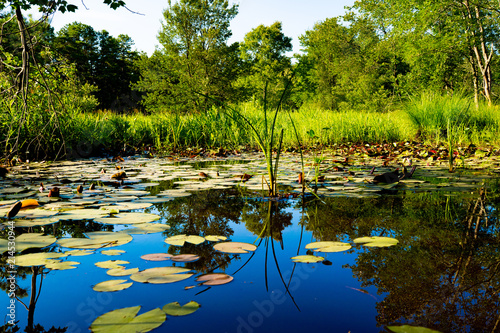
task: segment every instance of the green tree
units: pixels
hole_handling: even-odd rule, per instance
[[[299,56],[298,72],[301,92],[303,96],[311,96],[314,102],[321,107],[331,109],[370,109],[383,110],[387,106],[386,99],[394,91],[395,77],[399,73],[391,71],[391,55],[386,53],[387,50],[381,48],[380,40],[374,26],[370,20],[350,16],[345,18],[349,20],[349,26],[343,24],[340,17],[328,19],[315,25],[313,29],[308,31],[300,37],[301,44],[304,48],[305,54]]]
[[[227,45],[227,40],[231,37],[230,22],[237,13],[237,5],[229,6],[228,0],[181,0],[173,4],[169,0],[169,6],[163,13],[165,19],[158,37],[161,47],[149,58],[143,56],[139,62],[139,67],[142,77],[135,87],[145,93],[144,104],[148,110],[166,110],[180,112],[205,110],[213,104],[212,100],[206,96],[225,102],[230,102],[236,99],[238,91],[233,84],[238,75],[240,69],[238,53],[238,44]]]
[[[286,79],[290,76],[292,67],[290,58],[285,53],[292,50],[291,38],[284,35],[282,31],[282,26],[281,22],[276,22],[270,26],[260,25],[245,35],[244,41],[240,46],[242,60],[244,61],[247,69],[245,74],[240,78],[240,84],[244,86],[252,97],[259,102],[263,102],[265,86],[267,86],[267,102],[275,106],[278,102],[281,94],[280,92],[286,84]]]
[[[380,31],[384,33],[384,39],[397,40],[405,60],[411,67],[412,76],[408,78],[417,82],[420,87],[437,82],[441,83],[441,89],[455,89],[461,87],[461,82],[465,81],[467,89],[474,93],[476,104],[478,104],[480,93],[488,103],[492,103],[492,94],[494,70],[492,66],[498,56],[496,49],[500,32],[499,26],[500,8],[500,3],[484,0],[455,2],[451,0],[432,2],[393,0],[386,1],[372,0],[357,1],[354,8],[361,15],[369,16],[377,25]]]
[[[53,44],[58,53],[69,61],[75,64],[82,82],[96,86],[97,90],[95,93],[101,108],[111,109],[117,111],[126,111],[118,106],[121,98],[130,100],[133,94],[130,84],[138,81],[138,72],[134,63],[139,57],[138,52],[132,50],[133,42],[128,35],[119,35],[116,39],[104,30],[97,32],[90,26],[75,22],[65,26],[58,32]],[[129,107],[135,107],[136,103],[129,103]]]

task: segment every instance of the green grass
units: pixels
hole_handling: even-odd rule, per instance
[[[301,142],[306,147],[325,147],[335,144],[344,143],[413,141],[417,137],[426,143],[433,144],[443,143],[449,146],[467,145],[471,143],[478,145],[487,143],[495,145],[500,144],[499,107],[482,105],[477,110],[469,100],[461,96],[447,97],[430,94],[424,94],[393,112],[385,113],[352,111],[342,112],[305,108],[289,113],[279,111],[274,133],[278,133],[283,129],[283,147],[297,147],[297,139],[292,125],[293,121]],[[159,152],[174,152],[190,147],[236,149],[241,146],[258,148],[255,136],[248,127],[243,127],[222,110],[214,108],[205,113],[180,115],[161,113],[146,115],[140,113],[120,115],[105,111],[93,112],[72,111],[68,117],[61,117],[59,126],[69,149],[70,155],[81,156],[91,154],[106,150],[117,153],[124,148],[134,148],[138,149],[150,147]],[[250,103],[237,105],[238,111],[251,122],[259,133],[264,133],[263,110]],[[30,136],[43,131],[43,123],[38,119],[33,118],[29,132],[23,132],[22,136],[27,143]],[[8,123],[9,119],[4,117],[3,124]],[[6,126],[1,129],[5,137]],[[54,136],[55,140],[60,140],[60,136]],[[47,142],[52,142],[48,136]]]

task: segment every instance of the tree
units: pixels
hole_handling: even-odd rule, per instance
[[[163,13],[165,20],[162,24],[162,29],[159,33],[158,39],[162,47],[154,52],[150,58],[142,57],[139,63],[142,79],[134,86],[139,90],[145,92],[144,103],[148,110],[168,110],[181,112],[194,111],[202,111],[213,105],[212,98],[225,102],[235,101],[238,92],[233,83],[238,76],[240,68],[238,54],[238,44],[227,45],[227,41],[231,35],[229,24],[231,20],[237,13],[237,5],[228,6],[228,0],[180,0],[173,4],[169,0],[169,6]]]
[[[386,39],[396,39],[402,42],[405,59],[412,65],[411,73],[437,73],[445,88],[454,88],[466,76],[469,88],[474,92],[476,106],[481,92],[486,101],[491,105],[493,78],[492,64],[497,56],[496,48],[500,32],[499,26],[500,10],[500,3],[486,0],[472,0],[458,1],[450,0],[435,2],[425,2],[413,0],[391,0],[387,1],[371,0],[357,1],[354,7],[361,15],[367,15],[374,20]],[[457,71],[460,75],[454,75]]]
[[[75,22],[65,26],[58,32],[53,44],[58,54],[76,65],[81,81],[95,86],[99,89],[95,93],[101,108],[120,111],[126,111],[116,106],[120,99],[126,98],[130,99],[133,94],[129,83],[138,81],[138,72],[134,63],[139,57],[138,51],[132,51],[133,42],[128,35],[120,35],[116,38],[112,36],[105,30],[97,32],[90,26]],[[131,103],[130,107],[134,107],[136,103]]]
[[[285,86],[285,79],[291,75],[291,59],[285,53],[292,50],[291,38],[283,35],[281,22],[276,22],[270,26],[260,25],[245,35],[244,42],[240,45],[242,59],[246,64],[247,71],[241,79],[241,84],[247,88],[251,96],[263,103],[265,86],[268,87],[267,91],[266,102],[276,105],[280,97],[280,92]]]
[[[313,28],[300,37],[301,44],[304,48],[305,54],[297,56],[299,60],[297,73],[301,95],[313,97],[313,102],[324,108],[331,109],[347,108],[354,109],[369,109],[384,110],[387,105],[386,98],[394,92],[398,70],[394,71],[391,54],[386,52],[377,35],[376,30],[371,21],[350,16],[345,18],[349,20],[349,26],[342,24],[341,18],[331,18],[317,24]]]
[[[10,109],[6,112],[14,116],[3,134],[4,153],[7,159],[21,153],[21,149],[27,151],[31,148],[37,151],[44,148],[46,141],[58,142],[59,149],[53,154],[57,157],[65,153],[65,143],[59,122],[59,114],[64,106],[55,107],[55,103],[60,102],[56,97],[45,79],[46,72],[37,61],[35,53],[41,40],[34,38],[31,34],[34,28],[41,24],[46,24],[48,15],[59,11],[63,13],[67,11],[75,11],[78,7],[65,0],[48,1],[44,0],[0,0],[0,11],[10,8],[12,12],[8,21],[15,21],[17,25],[17,33],[19,37],[19,56],[3,51],[0,59],[2,72],[2,84],[6,85],[10,82],[10,87],[5,87],[2,93],[2,102]],[[33,74],[38,75],[37,84],[44,89],[48,109],[35,111],[51,114],[48,118],[49,122],[41,127],[45,130],[49,128],[49,132],[52,137],[44,137],[46,130],[28,143],[21,135],[28,127],[27,121],[31,114],[30,105],[37,105],[29,102],[32,97],[30,86]],[[24,19],[22,11],[30,9],[37,6],[44,15],[38,22],[28,22]],[[123,0],[104,0],[104,3],[114,9],[126,5]],[[7,34],[0,30],[0,48],[3,48],[3,38]],[[37,133],[37,129],[30,128],[30,132]]]

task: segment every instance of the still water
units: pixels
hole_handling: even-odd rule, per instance
[[[227,184],[190,190],[190,196],[174,196],[169,200],[131,211],[159,215],[157,223],[171,226],[166,231],[132,235],[132,241],[118,246],[93,249],[92,255],[64,257],[61,261],[77,261],[76,268],[67,270],[49,269],[42,265],[17,267],[15,321],[20,330],[48,331],[52,327],[68,332],[87,332],[97,317],[113,310],[140,305],[139,315],[172,302],[183,304],[194,301],[202,305],[197,311],[187,316],[171,316],[153,332],[184,332],[200,330],[207,332],[369,332],[391,332],[390,327],[404,325],[423,327],[443,332],[500,332],[500,255],[497,184],[494,177],[486,177],[486,172],[453,176],[461,179],[454,184],[449,178],[439,178],[439,171],[422,172],[419,168],[414,182],[382,188],[363,183],[355,186],[363,191],[353,191],[347,180],[331,178],[330,185],[321,185],[318,194],[269,200],[254,188]],[[125,267],[143,270],[154,267],[173,266],[189,268],[194,275],[179,282],[161,284],[132,282],[128,276],[112,277],[94,263],[108,260],[126,260]],[[16,234],[36,232],[61,238],[84,237],[84,233],[94,231],[127,231],[134,224],[103,224],[90,219],[59,221],[41,226],[16,228]],[[222,253],[213,248],[216,242],[206,241],[199,244],[169,245],[164,240],[179,234],[204,236],[215,235],[227,237],[226,241],[243,242],[258,245],[254,252],[235,254]],[[183,186],[189,177],[185,170],[184,180],[178,175],[152,184],[145,178],[129,184],[155,195]],[[148,261],[140,257],[150,253],[195,254],[201,258],[194,262]],[[316,252],[305,247],[316,241],[336,241],[351,244],[351,248],[340,252]],[[195,280],[198,276],[211,272],[228,274],[234,278],[230,283],[206,287]],[[121,279],[134,283],[128,289],[110,292],[97,292],[91,287],[109,279]],[[357,237],[382,236],[398,239],[396,246],[372,247],[353,242]],[[2,257],[2,303],[9,307],[7,252]],[[56,242],[41,250],[30,248],[21,253],[72,251]],[[317,263],[293,262],[292,257],[308,254],[323,258]],[[120,255],[110,256],[101,252],[110,249],[124,250]],[[281,191],[286,194],[295,193],[290,181]],[[61,202],[77,201],[72,190]],[[95,202],[85,206],[84,210],[103,204],[97,196]],[[122,199],[128,202],[147,201],[148,194],[141,199]],[[190,166],[191,176],[199,173],[198,166]],[[366,176],[369,169],[356,171]],[[75,188],[77,181],[73,180],[68,187]],[[55,203],[41,200],[41,206]],[[336,191],[340,185],[345,188],[343,192]],[[95,180],[102,188],[108,186]],[[11,319],[6,316],[3,325]]]

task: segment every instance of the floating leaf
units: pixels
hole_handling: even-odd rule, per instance
[[[441,333],[441,332],[423,327],[419,327],[407,325],[403,325],[399,326],[388,326],[387,328],[393,332],[398,333]]]
[[[310,255],[300,255],[291,258],[293,262],[308,263],[315,263],[320,262],[324,260],[324,258],[322,257]]]
[[[146,213],[130,212],[132,213],[121,213],[117,214],[112,217],[102,218],[98,218],[94,219],[94,222],[109,224],[131,224],[146,223],[155,221],[161,218],[159,215]]]
[[[388,237],[373,236],[371,237],[362,237],[354,239],[353,242],[363,244],[364,246],[375,247],[387,247],[396,245],[399,241],[397,239]]]
[[[158,308],[137,316],[136,316],[141,307],[136,305],[135,307],[131,307],[114,310],[98,317],[91,325],[90,330],[95,333],[114,333],[116,332],[125,333],[148,332],[160,326],[166,320],[166,316],[164,312]]]
[[[199,276],[196,280],[197,281],[203,281],[203,285],[213,286],[218,285],[226,284],[232,281],[233,277],[229,275],[222,273],[210,273],[212,274],[207,274]]]
[[[172,256],[171,254],[163,253],[152,253],[154,254],[150,254],[142,255],[141,258],[142,259],[150,261],[162,261],[169,260]]]
[[[16,216],[22,207],[22,203],[23,202],[19,201],[15,203],[14,203],[9,210],[6,215],[7,218],[10,219]]]
[[[43,218],[26,220],[24,219],[18,219],[14,220],[15,227],[28,227],[43,226],[53,224],[58,222],[60,220],[57,218],[51,217],[49,218]]]
[[[113,256],[120,255],[126,252],[123,250],[118,250],[114,249],[112,250],[105,250],[101,251],[101,255],[102,254],[110,256]]]
[[[183,316],[191,314],[198,310],[200,308],[200,304],[194,301],[191,301],[182,306],[181,307],[179,302],[173,302],[165,305],[162,309],[167,315],[176,316]]]
[[[109,212],[105,211],[106,210],[96,209],[87,208],[83,209],[74,209],[62,212],[62,213],[58,215],[59,219],[62,220],[91,220],[104,217],[103,216],[109,215]]]
[[[90,250],[70,250],[65,252],[66,255],[77,256],[82,256],[89,255],[95,253],[94,251]]]
[[[205,239],[208,241],[214,242],[226,240],[228,238],[224,236],[211,235],[207,235],[209,236],[205,236]]]
[[[215,249],[221,252],[235,254],[252,252],[256,250],[257,248],[258,247],[252,244],[240,242],[222,242],[224,243],[219,243],[214,245],[214,249]]]
[[[103,292],[110,292],[122,290],[129,288],[133,283],[132,282],[128,283],[124,283],[128,280],[110,280],[102,282],[101,282],[92,287],[94,291]]]
[[[65,270],[77,268],[76,267],[75,265],[81,264],[79,262],[71,261],[66,261],[62,262],[51,262],[46,264],[45,267],[54,270]]]
[[[15,256],[15,264],[18,266],[28,267],[33,266],[41,266],[54,261],[53,259],[58,258],[66,257],[67,253],[42,252],[41,252],[39,253],[32,253],[21,255]]]
[[[198,260],[199,260],[200,257],[194,254],[178,254],[180,255],[175,255],[171,257],[171,260],[175,262],[194,262]]]
[[[19,252],[23,251],[30,248],[42,248],[48,246],[52,244],[56,241],[55,237],[51,235],[44,236],[43,233],[25,233],[20,235],[15,238],[15,250]],[[8,247],[8,241],[5,239],[0,239],[0,253],[7,251]]]
[[[120,266],[120,267],[108,269],[106,273],[111,276],[126,276],[134,274],[140,271],[139,270],[138,268],[125,269],[125,268]]]
[[[154,268],[147,269],[131,275],[130,278],[134,281],[145,283],[152,283],[156,284],[165,283],[171,283],[180,281],[191,277],[194,273],[186,273],[191,271],[185,268],[177,267],[156,267]]]
[[[39,206],[38,200],[32,199],[21,200],[22,208],[30,207],[34,207]]]
[[[87,238],[66,238],[58,240],[59,245],[63,247],[83,249],[97,249],[99,248],[116,246],[128,243],[134,239],[129,234],[122,232],[118,232],[98,231],[96,232],[89,232],[85,234],[89,237]]]
[[[202,237],[197,235],[176,235],[165,239],[165,242],[171,245],[179,246],[183,246],[186,242],[197,245],[203,243],[206,239]]]
[[[329,253],[330,252],[340,252],[348,250],[352,247],[349,243],[340,242],[326,241],[323,241],[319,242],[314,242],[306,245],[305,248],[308,249],[314,249],[314,251],[321,252]]]
[[[137,224],[132,228],[124,230],[124,232],[126,232],[130,234],[147,234],[161,232],[170,229],[170,226],[165,224],[157,223],[140,223],[142,224]]]
[[[120,260],[107,260],[109,261],[104,261],[95,263],[95,266],[102,268],[121,268],[123,267],[119,265],[128,264],[130,263],[128,261]]]

